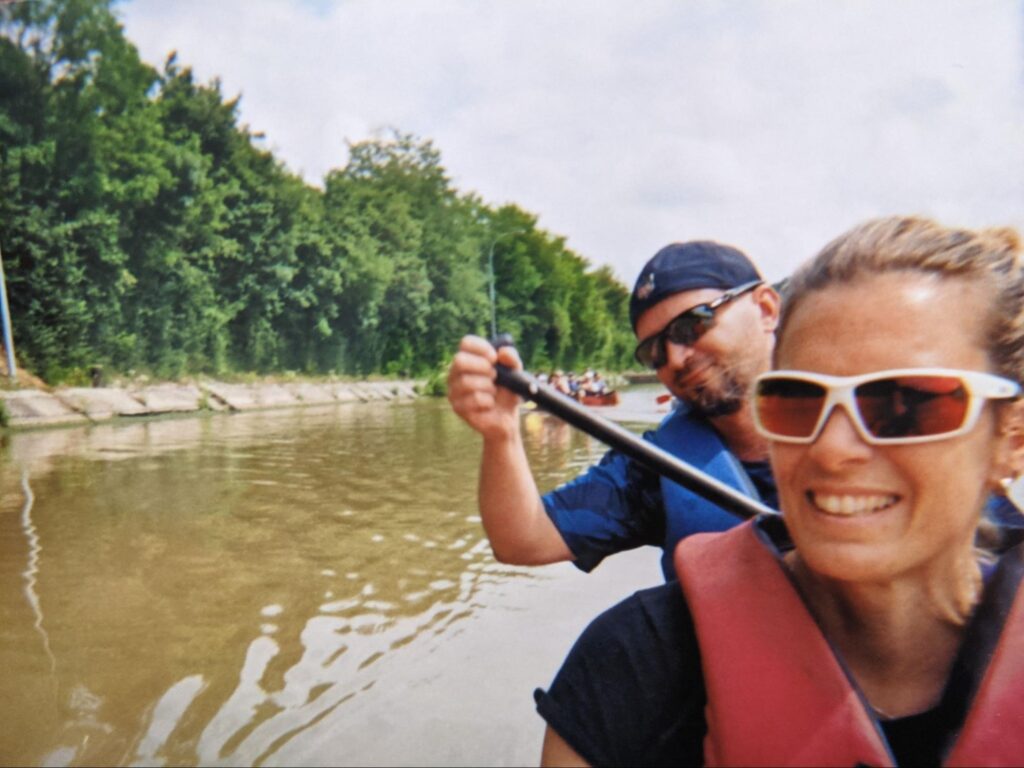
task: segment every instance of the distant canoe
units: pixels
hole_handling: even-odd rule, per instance
[[[591,406],[614,406],[619,404],[620,400],[619,395],[617,391],[610,391],[599,394],[584,394],[579,397],[579,401],[584,405]]]

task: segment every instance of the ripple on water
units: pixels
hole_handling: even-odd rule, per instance
[[[362,601],[358,598],[349,598],[322,604],[319,609],[322,613],[339,613],[351,610],[360,606]]]
[[[43,552],[37,588],[41,612],[63,680],[84,680],[99,703],[91,712],[80,694],[75,711],[90,747],[68,747],[59,713],[70,708],[69,689],[56,692],[30,611],[12,612],[12,651],[0,651],[0,717],[20,736],[17,756],[0,750],[0,763],[123,762],[125,743],[136,743],[141,764],[256,764],[340,706],[355,714],[361,695],[383,680],[397,681],[483,612],[502,608],[502,585],[530,579],[524,570],[494,563],[476,508],[477,441],[442,402],[379,408],[368,402],[358,408],[329,410],[318,416],[271,412],[196,419],[188,429],[120,431],[104,428],[41,436],[19,453],[19,436],[12,437],[7,465],[0,464],[4,507],[18,508],[22,495],[12,465],[28,465],[37,502],[33,514]],[[544,484],[565,478],[567,457],[579,463],[594,452],[572,435],[563,447],[555,429],[528,438],[528,450]],[[0,557],[24,564],[25,540],[16,530],[0,538]],[[24,600],[22,579],[2,579],[13,606]],[[445,716],[445,702],[426,690],[423,709]],[[53,702],[35,710],[25,702]],[[474,692],[452,691],[453,700]]]

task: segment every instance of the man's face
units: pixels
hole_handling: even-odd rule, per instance
[[[760,286],[752,292],[738,297],[717,310],[713,327],[689,347],[666,341],[666,363],[657,369],[658,378],[676,397],[707,417],[723,416],[737,412],[746,404],[754,378],[760,373],[768,369],[778,311],[778,302],[773,290],[767,286]],[[695,289],[674,294],[650,308],[639,317],[636,327],[637,339],[642,340],[662,331],[668,323],[684,311],[719,298],[725,291],[718,289]]]

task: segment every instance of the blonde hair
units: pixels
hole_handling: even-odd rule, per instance
[[[838,283],[842,284],[882,273],[903,271],[978,282],[992,299],[983,335],[996,373],[1024,384],[1024,272],[1019,234],[1012,227],[975,230],[947,228],[931,220],[919,217],[889,217],[865,222],[832,241],[792,276],[785,287],[778,337],[783,338],[788,320],[795,309],[808,294]]]

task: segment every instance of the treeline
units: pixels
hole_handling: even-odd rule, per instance
[[[201,83],[171,55],[160,72],[141,60],[116,18],[110,0],[29,0],[0,6],[0,239],[18,360],[50,382],[73,381],[94,365],[170,378],[199,373],[298,371],[309,374],[428,374],[446,363],[463,333],[487,333],[490,325],[489,262],[493,256],[498,326],[514,335],[528,368],[628,367],[631,345],[626,308],[628,293],[607,268],[594,270],[559,238],[537,227],[536,217],[512,205],[497,208],[454,188],[431,141],[400,133],[349,145],[347,164],[327,174],[322,189],[308,185],[260,145],[261,137],[238,123],[238,99],[225,99],[218,82]]]

